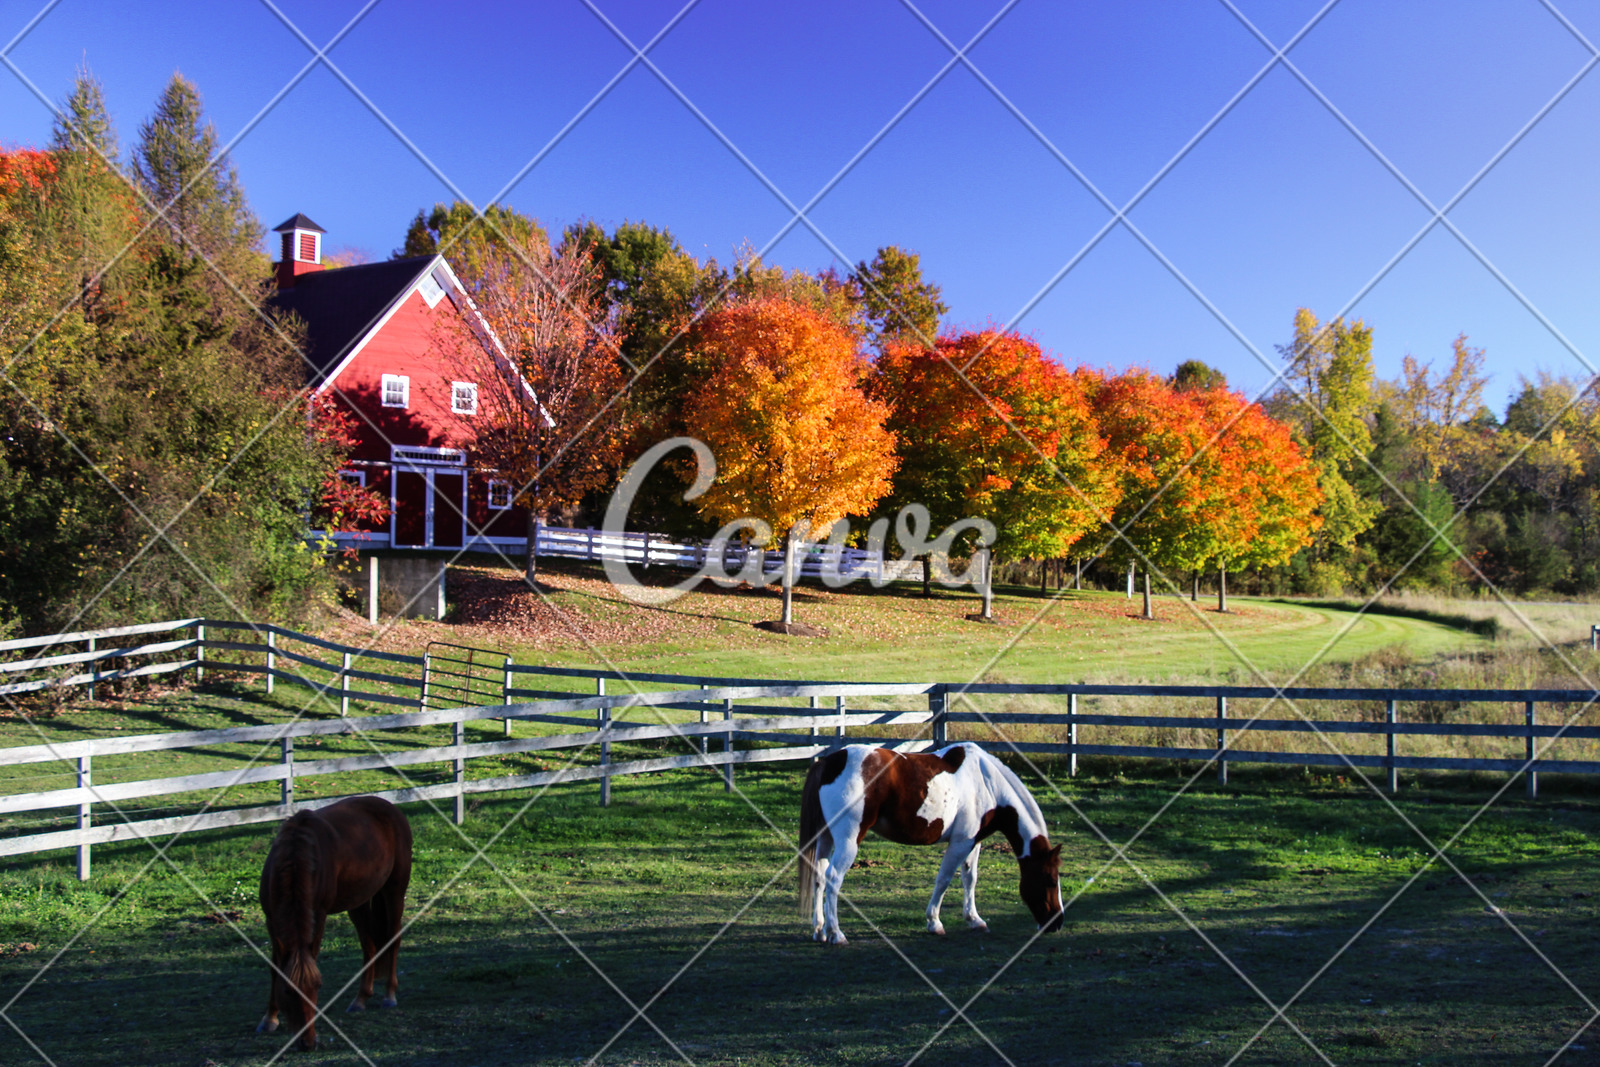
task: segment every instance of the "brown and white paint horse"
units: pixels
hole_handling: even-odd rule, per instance
[[[1010,843],[1020,868],[1020,895],[1043,931],[1059,930],[1063,917],[1059,881],[1059,846],[1051,848],[1040,807],[1017,776],[1006,766],[974,744],[954,744],[932,753],[905,754],[868,745],[849,745],[814,762],[807,775],[801,806],[800,902],[802,915],[810,915],[814,940],[843,945],[847,941],[838,923],[838,896],[844,878],[856,858],[859,843],[870,829],[893,842],[921,845],[949,842],[927,909],[927,930],[944,934],[938,911],[945,891],[959,868],[963,887],[963,915],[971,929],[988,928],[976,910],[975,895],[980,842],[997,831]]]
[[[280,1006],[300,1021],[299,1044],[308,1051],[317,1047],[315,1023],[321,978],[317,962],[327,914],[347,910],[356,928],[364,956],[360,989],[348,1010],[361,1011],[372,994],[379,964],[389,972],[383,1007],[396,1006],[399,944],[412,861],[412,833],[401,809],[376,796],[350,797],[319,809],[299,811],[283,823],[268,855],[261,877],[259,897],[271,943],[272,961],[268,1007],[257,1032],[272,1032],[278,1028]]]

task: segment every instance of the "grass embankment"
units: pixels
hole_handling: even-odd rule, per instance
[[[902,583],[876,591],[862,582],[836,591],[806,584],[796,592],[796,618],[827,631],[821,639],[786,637],[755,629],[753,623],[778,617],[776,590],[726,590],[707,583],[668,605],[647,608],[620,595],[595,566],[559,564],[542,571],[548,590],[542,597],[525,589],[516,571],[485,566],[457,567],[450,578],[451,619],[445,623],[385,623],[384,649],[417,651],[432,638],[503,650],[523,662],[705,675],[864,681],[990,681],[1201,680],[1260,673],[1281,683],[1310,662],[1352,660],[1400,644],[1417,657],[1491,646],[1487,638],[1453,622],[1365,613],[1334,606],[1234,598],[1227,614],[1216,612],[1214,601],[1157,597],[1157,620],[1140,619],[1140,601],[1118,593],[1000,589],[996,598],[997,627],[966,620],[977,608],[975,597],[938,588],[925,600],[916,586]],[[360,646],[373,639],[373,629],[350,615],[336,627],[342,641]]]
[[[463,832],[494,861],[490,870],[445,820],[414,805],[417,854],[398,1010],[333,1019],[374,1063],[510,1065],[588,1060],[615,1038],[601,1062],[663,1064],[683,1061],[621,998],[649,1004],[648,1017],[697,1064],[903,1063],[929,1041],[924,1063],[998,1062],[988,1040],[1014,1062],[1219,1064],[1266,1028],[1240,1062],[1314,1062],[1317,1055],[1280,1023],[1245,980],[1281,1005],[1333,960],[1287,1015],[1335,1063],[1544,1063],[1591,1015],[1551,965],[1582,990],[1600,981],[1600,908],[1591,863],[1600,835],[1600,797],[1574,792],[1530,804],[1511,794],[1473,822],[1487,793],[1460,780],[1406,791],[1399,816],[1366,791],[1299,774],[1240,774],[1226,791],[1203,782],[1172,804],[1127,851],[1137,870],[1115,862],[1090,825],[1125,843],[1173,796],[1173,779],[1051,776],[1082,819],[1045,782],[1029,778],[1064,849],[1064,883],[1073,900],[1064,933],[1034,942],[1008,857],[988,849],[979,896],[990,934],[960,929],[958,888],[946,901],[947,938],[923,933],[922,911],[940,853],[869,840],[846,884],[845,949],[815,947],[795,911],[786,842],[765,821],[793,832],[797,769],[743,770],[734,796],[709,772],[619,782],[609,810],[582,786],[474,804]],[[161,860],[144,844],[97,849],[95,881],[80,886],[63,862],[0,862],[0,990],[10,1018],[57,1064],[264,1064],[287,1038],[252,1033],[265,1001],[266,967],[246,942],[264,941],[253,889],[272,832],[268,826],[185,836]],[[325,999],[341,1010],[360,955],[347,919],[333,918],[324,947]],[[1404,818],[1441,843],[1466,827],[1448,854],[1483,895],[1436,863],[1405,888],[1429,851]],[[36,1062],[19,1035],[0,1033],[0,1063]],[[305,1062],[357,1063],[342,1039]],[[941,1029],[975,995],[965,1021]],[[1595,1063],[1587,1049],[1562,1062]]]

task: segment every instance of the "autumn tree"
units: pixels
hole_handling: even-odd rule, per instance
[[[1288,364],[1284,378],[1291,384],[1266,401],[1267,412],[1289,425],[1306,445],[1319,470],[1323,521],[1311,550],[1323,566],[1347,577],[1344,564],[1360,535],[1373,524],[1382,504],[1359,493],[1353,482],[1372,446],[1368,420],[1378,405],[1371,354],[1373,330],[1362,321],[1348,323],[1339,318],[1323,325],[1309,309],[1300,308],[1294,318],[1294,339],[1278,351]]]
[[[987,519],[997,527],[993,555],[1010,558],[1058,558],[1103,521],[1119,499],[1114,467],[1103,454],[1104,444],[1094,425],[1088,395],[1094,380],[1088,372],[1071,373],[1044,353],[1034,340],[990,330],[941,338],[934,347],[890,342],[877,361],[870,392],[890,407],[889,426],[896,436],[901,464],[888,505],[894,509],[917,503],[927,508],[934,528],[945,528],[969,516]]]
[[[1106,558],[1124,564],[1144,565],[1144,616],[1154,617],[1150,596],[1150,569],[1192,573],[1216,558],[1228,540],[1230,489],[1224,478],[1224,456],[1199,393],[1176,391],[1163,379],[1141,369],[1102,379],[1092,396],[1096,424],[1119,474],[1120,502],[1103,534]]]
[[[478,384],[477,412],[463,417],[460,432],[486,464],[501,471],[513,482],[515,501],[527,510],[529,543],[526,577],[531,585],[536,578],[535,525],[546,514],[573,506],[614,476],[623,439],[621,392],[625,380],[618,352],[619,336],[615,311],[601,296],[598,265],[575,245],[553,255],[541,234],[532,234],[519,249],[487,244],[477,258],[478,272],[463,279],[472,300],[457,300],[457,312],[436,338],[436,346],[461,379]]]
[[[784,546],[782,629],[793,626],[792,593],[796,540],[827,528],[846,516],[864,514],[889,491],[895,464],[893,437],[884,426],[885,406],[866,397],[860,386],[868,367],[858,351],[858,337],[814,309],[783,297],[752,300],[709,315],[698,332],[694,344],[711,371],[686,408],[686,429],[710,447],[718,464],[717,480],[697,501],[699,507],[724,522],[747,517],[763,521]]]
[[[1212,436],[1205,448],[1214,455],[1215,463],[1208,465],[1222,493],[1218,506],[1205,515],[1215,547],[1210,560],[1218,567],[1218,611],[1227,612],[1227,574],[1249,567],[1270,567],[1284,564],[1310,543],[1321,520],[1317,513],[1322,500],[1317,468],[1294,438],[1288,427],[1268,416],[1260,406],[1224,386],[1191,392]]]

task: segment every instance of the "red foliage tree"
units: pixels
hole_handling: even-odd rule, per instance
[[[1031,340],[1014,334],[988,330],[943,337],[932,348],[890,343],[878,361],[871,391],[890,406],[889,426],[899,440],[901,466],[891,503],[897,507],[922,503],[937,529],[971,516],[989,519],[997,530],[993,553],[1010,558],[1054,558],[1062,555],[1105,520],[1122,493],[1088,400],[1095,379],[1088,371],[1069,372]]]

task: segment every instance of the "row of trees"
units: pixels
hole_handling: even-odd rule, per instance
[[[865,519],[920,504],[940,529],[977,516],[997,528],[991,554],[1006,559],[1098,556],[1148,568],[1179,575],[1281,565],[1308,544],[1321,524],[1319,472],[1287,427],[1210,375],[1190,373],[1169,380],[1141,371],[1109,376],[1087,368],[1069,371],[1027,338],[990,329],[935,336],[943,304],[911,254],[888,247],[847,275],[785,272],[745,256],[729,270],[692,260],[665,231],[628,223],[609,236],[592,223],[569,229],[553,250],[538,225],[504,210],[479,220],[465,206],[441,206],[414,221],[401,255],[442,250],[468,280],[476,303],[533,392],[507,390],[471,426],[485,460],[515,474],[534,513],[576,509],[609,491],[625,462],[666,436],[688,435],[709,444],[719,466],[717,482],[687,509],[681,503],[689,465],[655,472],[630,517],[636,527],[704,535],[716,523],[759,518],[776,542],[821,535],[847,515]],[[468,342],[477,320],[463,316],[439,351],[470,359],[485,349]],[[462,368],[483,381],[493,367]]]
[[[1590,593],[1600,587],[1600,408],[1593,381],[1544,374],[1523,381],[1501,419],[1483,403],[1485,353],[1458,335],[1437,363],[1407,355],[1395,381],[1377,380],[1371,362],[1372,328],[1361,322],[1321,324],[1309,309],[1296,315],[1293,340],[1281,348],[1295,386],[1268,399],[1266,407],[1308,441],[1322,471],[1327,521],[1311,545],[1284,567],[1258,576],[1261,587],[1327,593],[1348,589],[1499,589],[1515,592]]]
[[[293,331],[260,315],[270,265],[259,249],[262,234],[230,164],[214,160],[217,141],[193,84],[175,75],[124,161],[98,85],[86,73],[79,78],[47,149],[0,153],[0,629],[43,631],[208,612],[254,616],[293,614],[328,590],[325,557],[305,545],[306,501],[318,501],[347,524],[377,515],[382,506],[336,478],[351,441],[350,424],[329,405],[316,409],[308,438],[302,372]]]
[[[780,402],[769,384],[821,359],[780,336],[857,352],[851,370],[830,369],[831,387],[781,402],[840,414],[839,427],[864,418],[840,391],[859,391],[893,441],[845,513],[865,518],[919,502],[941,523],[982,515],[999,527],[995,553],[1009,559],[1094,558],[1117,570],[1141,563],[1163,573],[1163,584],[1184,584],[1202,570],[1240,574],[1250,590],[1326,594],[1350,590],[1481,587],[1578,592],[1599,586],[1600,404],[1584,382],[1545,376],[1525,383],[1502,420],[1482,405],[1484,353],[1458,336],[1440,367],[1408,355],[1395,381],[1374,374],[1372,326],[1296,312],[1282,387],[1258,406],[1228,388],[1221,374],[1191,360],[1167,380],[1145,372],[1068,371],[1026,339],[984,330],[936,335],[945,306],[913,255],[891,246],[846,274],[785,272],[746,254],[727,267],[693,259],[666,230],[629,222],[608,233],[592,222],[569,228],[553,248],[538,223],[501,208],[480,221],[466,205],[440,206],[413,221],[403,252],[443,251],[483,284],[567,293],[554,310],[570,315],[566,362],[544,360],[535,345],[517,358],[553,396],[562,382],[582,381],[578,402],[536,433],[542,481],[530,499],[540,512],[593,508],[627,460],[663,437],[686,433],[718,438],[725,479],[748,468],[751,481],[780,485],[794,472],[792,451],[755,461],[754,442],[791,433],[813,453],[821,431],[868,447],[877,435],[805,426],[794,413],[775,421],[767,410]],[[639,498],[632,521],[640,527],[697,535],[742,508],[788,530],[794,508],[753,504],[755,489],[706,496],[685,507],[682,478],[658,470]],[[817,508],[804,516],[815,531],[838,509]],[[562,476],[568,462],[586,471],[581,479]],[[824,345],[820,323],[836,332]]]

